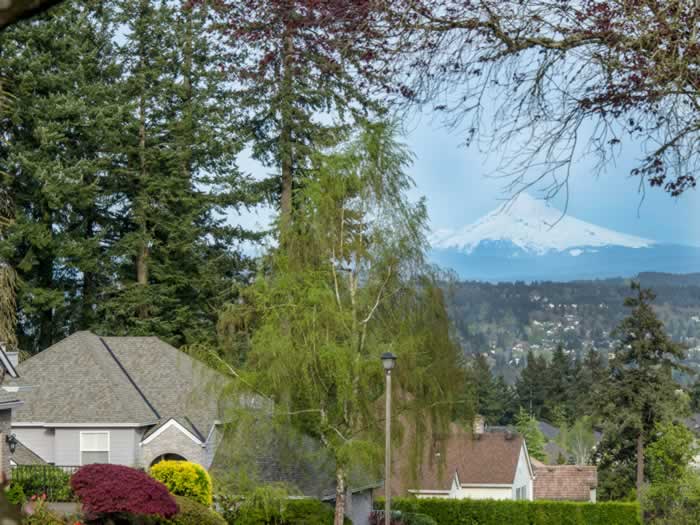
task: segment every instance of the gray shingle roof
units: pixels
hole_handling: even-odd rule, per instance
[[[217,417],[217,398],[208,387],[221,382],[223,376],[155,337],[99,337],[89,332],[78,332],[23,362],[18,367],[22,382],[33,387],[31,391],[18,393],[25,405],[18,409],[13,419],[17,422],[73,423],[130,423],[150,425],[173,418],[188,418],[198,434],[206,435]]]

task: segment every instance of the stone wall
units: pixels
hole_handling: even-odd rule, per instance
[[[205,448],[201,445],[196,443],[175,426],[171,426],[148,443],[140,446],[141,452],[141,464],[147,469],[155,459],[164,454],[177,454],[183,457],[187,460],[193,462],[206,466],[207,461]]]
[[[10,453],[9,448],[6,442],[6,436],[11,434],[11,416],[12,412],[9,408],[4,410],[0,410],[0,470],[8,475],[10,474]]]

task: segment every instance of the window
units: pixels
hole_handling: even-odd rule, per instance
[[[109,463],[110,440],[109,432],[80,432],[80,439],[81,465],[97,463]]]
[[[526,486],[522,486],[524,487],[520,487],[516,488],[516,500],[523,500],[527,499],[527,490]]]

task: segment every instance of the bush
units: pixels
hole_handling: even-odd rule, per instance
[[[21,487],[22,491],[26,497],[33,495],[37,495],[45,494],[48,501],[65,502],[74,500],[70,486],[70,474],[58,467],[50,465],[27,465],[25,466],[17,466],[12,471],[12,485]]]
[[[392,508],[403,512],[424,514],[434,519],[437,525],[467,524],[472,525],[499,525],[505,523],[512,525],[642,525],[640,506],[636,503],[608,502],[594,504],[590,503],[542,501],[457,500],[433,499],[399,498],[392,501]],[[379,499],[376,503],[376,508],[381,509],[382,503]]]
[[[212,504],[212,481],[210,476],[206,470],[198,464],[185,461],[163,461],[151,467],[150,472],[151,476],[165,485],[172,494],[187,497],[200,503],[208,506]]]
[[[334,520],[334,509],[329,505],[315,499],[289,499],[285,490],[273,487],[260,487],[247,497],[216,496],[217,505],[226,521],[230,525],[332,525]],[[350,523],[349,519],[344,522]]]
[[[162,521],[163,525],[227,525],[223,517],[206,506],[189,498],[180,496],[174,496],[179,508],[178,514],[168,520]]]
[[[47,508],[46,498],[45,494],[38,497],[34,496],[31,497],[30,502],[31,511],[22,521],[22,525],[64,525],[64,520]]]
[[[430,516],[424,514],[409,512],[393,511],[391,514],[391,525],[437,525],[437,522]],[[384,512],[375,510],[370,514],[369,525],[384,525]]]
[[[167,518],[174,516],[178,510],[175,500],[163,484],[153,479],[143,472],[132,468],[118,465],[92,464],[82,467],[71,477],[71,487],[79,499],[88,518],[92,520],[103,520],[108,518],[119,517],[125,514],[138,515],[156,515]]]
[[[14,505],[21,505],[25,503],[27,499],[23,489],[22,485],[13,481],[8,488],[5,493],[8,502]]]

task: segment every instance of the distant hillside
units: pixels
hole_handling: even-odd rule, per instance
[[[616,278],[601,280],[565,282],[521,282],[494,284],[470,281],[456,283],[450,287],[450,312],[455,324],[457,335],[466,353],[487,353],[496,372],[513,381],[522,365],[522,359],[528,350],[547,355],[559,344],[563,344],[572,356],[581,355],[591,347],[607,355],[613,342],[611,333],[627,312],[622,302],[630,294],[629,279]],[[658,273],[642,273],[638,277],[643,286],[650,287],[657,293],[656,310],[674,339],[685,343],[690,349],[691,364],[700,364],[700,273],[682,275]]]

